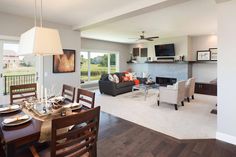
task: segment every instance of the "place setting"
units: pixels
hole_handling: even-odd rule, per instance
[[[32,117],[30,115],[23,113],[21,114],[19,114],[5,118],[2,122],[2,125],[6,127],[18,126],[19,125],[24,124],[30,121],[31,121]]]
[[[11,113],[18,111],[19,111],[23,108],[21,106],[17,104],[12,104],[14,105],[1,105],[0,110],[0,114],[4,114]]]

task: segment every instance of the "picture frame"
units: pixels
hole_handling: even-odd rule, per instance
[[[148,48],[141,48],[140,52],[141,50],[141,57],[148,57]]]
[[[75,72],[76,56],[76,51],[74,50],[67,49],[63,49],[63,53],[65,54],[59,55],[53,55],[53,73],[70,73]]]
[[[197,51],[197,61],[210,61],[210,51],[208,50],[200,50],[202,51]]]
[[[211,48],[209,49],[210,53],[211,57],[210,56],[211,60],[212,61],[217,61],[217,57],[218,53],[217,50],[219,49],[215,48]]]
[[[140,56],[139,55],[139,50],[141,49],[137,48],[133,48],[133,54],[132,52],[133,56],[134,57]]]

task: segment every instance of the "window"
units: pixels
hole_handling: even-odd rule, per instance
[[[0,89],[0,94],[5,93],[3,94],[8,94],[9,92],[10,86],[14,85],[25,84],[33,83],[36,81],[35,78],[35,74],[36,70],[35,65],[36,61],[36,57],[32,55],[23,56],[18,53],[19,47],[19,45],[18,41],[17,41],[0,40],[0,61],[1,59],[0,66],[0,72],[4,77],[0,78],[0,84],[1,88],[2,86],[4,87]]]
[[[10,42],[4,42],[3,45],[3,72],[4,76],[15,75],[22,75],[35,74],[35,58],[33,55],[27,56],[20,56],[18,53],[19,45],[18,43]]]
[[[99,80],[102,74],[114,73],[115,72],[119,70],[117,62],[118,57],[118,53],[92,52],[82,52],[80,53],[81,61],[81,80],[85,81],[86,82]]]

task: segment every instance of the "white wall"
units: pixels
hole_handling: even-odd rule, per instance
[[[77,51],[76,62],[76,72],[72,73],[62,74],[53,74],[52,71],[52,56],[45,57],[44,62],[45,78],[44,82],[47,88],[51,88],[53,84],[54,85],[55,85],[57,92],[61,92],[61,88],[63,83],[66,83],[75,86],[79,86],[80,82],[80,66],[79,53],[81,45],[80,32],[76,31],[72,31],[71,27],[69,26],[54,23],[48,22],[44,22],[44,26],[58,29],[60,34],[63,49],[73,49]],[[19,37],[20,35],[21,34],[29,29],[34,26],[34,20],[30,18],[28,18],[2,13],[0,13],[0,36],[10,36]]]
[[[196,60],[196,55],[198,50],[209,50],[209,48],[217,48],[218,46],[218,39],[216,35],[203,35],[199,36],[192,36],[191,39],[191,51],[193,60]]]
[[[193,64],[192,69],[192,76],[195,77],[197,82],[204,82],[208,83],[212,80],[217,78],[217,63],[207,63],[209,64],[203,63],[199,63],[197,64]],[[217,36],[215,35],[203,35],[199,36],[192,36],[191,39],[191,51],[190,55],[192,56],[192,60],[196,60],[196,57],[197,51],[202,50],[209,50],[209,48],[216,48],[218,47],[217,42]]]
[[[93,50],[104,51],[115,52],[119,52],[119,70],[122,71],[126,71],[128,67],[126,62],[130,59],[129,50],[130,45],[128,44],[124,44],[112,42],[105,41],[99,40],[89,39],[85,38],[81,38],[81,49],[84,50]]]
[[[227,2],[218,4],[218,39],[219,39],[218,43],[219,51],[218,62],[218,113],[217,117],[218,119],[217,138],[231,143],[236,144],[236,105],[235,92],[236,86],[235,82],[236,78],[236,43],[235,45],[236,31],[236,1],[234,0]]]

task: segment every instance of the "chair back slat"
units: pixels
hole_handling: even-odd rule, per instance
[[[70,137],[75,137],[73,136],[77,135],[77,130],[75,130],[77,129],[73,130],[67,133],[63,133],[57,136],[57,140],[59,140]],[[92,128],[96,126],[96,122],[91,122],[93,123],[88,124],[84,127],[79,130],[82,132]]]
[[[15,100],[18,100],[18,102],[21,98],[21,100],[32,97],[37,97],[37,84],[35,83],[31,84],[16,85],[10,86],[10,103],[13,104]]]
[[[66,100],[71,101],[69,102],[74,102],[75,96],[75,89],[77,88],[67,85],[64,84],[62,90],[62,96],[66,98]]]
[[[75,147],[74,145],[74,148],[72,144],[72,146],[70,145],[69,149],[67,146],[67,149],[63,149],[63,152],[62,150],[59,154],[58,152],[58,157],[63,157],[67,156],[71,154],[81,154],[81,152],[76,150],[82,150],[87,149],[87,152],[90,150],[86,147],[91,147],[91,143],[94,143],[95,139],[93,138],[88,138],[88,141],[86,138],[86,141],[85,139],[83,143],[75,145],[77,146]]]
[[[94,135],[95,133],[95,131],[88,133],[84,135],[82,135],[78,138],[71,140],[68,141],[63,143],[56,146],[56,149],[60,149],[73,145],[77,143],[79,143],[89,138],[89,137]],[[68,136],[67,138],[71,139],[72,138]],[[77,135],[72,137],[75,137],[79,135],[77,134],[75,134]]]
[[[56,157],[69,156],[67,155],[74,156],[80,156],[86,153],[93,154],[92,156],[97,153],[96,152],[96,145],[98,133],[99,126],[100,108],[101,107],[97,107],[80,113],[74,114],[64,117],[57,118],[52,120],[52,127],[51,148],[51,157]],[[76,125],[80,127],[78,127],[72,130],[67,132],[59,133],[59,130],[63,129],[72,125]]]
[[[77,91],[77,103],[83,104],[82,105],[90,108],[94,108],[95,97],[95,93],[93,92],[82,89],[79,88]]]

